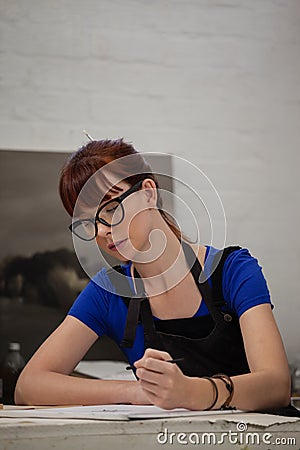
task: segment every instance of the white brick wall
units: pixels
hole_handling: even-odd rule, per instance
[[[300,0],[152,0],[50,0],[0,0],[0,25],[0,131],[2,148],[48,150],[71,150],[84,143],[82,129],[86,127],[95,138],[123,136],[144,151],[170,152],[193,161],[210,177],[222,197],[228,222],[228,242],[248,246],[263,265],[276,307],[275,311],[291,362],[300,350],[299,321],[299,290],[297,281],[300,270],[300,253],[299,232],[300,218],[298,194],[299,189],[300,99]],[[179,167],[175,175],[181,176]]]

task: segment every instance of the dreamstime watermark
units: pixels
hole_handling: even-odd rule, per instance
[[[200,433],[194,432],[187,433],[181,432],[171,432],[166,428],[161,432],[157,434],[157,443],[163,445],[167,444],[171,445],[175,444],[186,445],[190,444],[195,445],[212,445],[216,446],[219,445],[226,446],[226,444],[236,445],[253,445],[257,446],[261,445],[284,446],[296,446],[297,442],[295,437],[288,436],[288,437],[283,436],[277,437],[273,436],[273,434],[268,432],[261,433],[255,432],[247,432],[247,424],[243,422],[238,422],[236,426],[236,431],[229,431],[217,433],[215,432],[204,432]]]

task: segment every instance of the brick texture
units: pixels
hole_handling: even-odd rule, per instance
[[[275,305],[275,312],[291,362],[299,350],[299,289],[296,282],[300,269],[299,154],[300,130],[300,2],[296,0],[185,0],[162,1],[134,0],[55,0],[42,2],[38,0],[1,0],[0,5],[0,125],[1,147],[6,149],[71,150],[86,142],[81,130],[86,127],[94,138],[118,137],[123,136],[143,151],[172,153],[193,162],[209,177],[221,196],[227,219],[227,244],[236,243],[249,247],[263,265]],[[196,175],[192,180],[177,162],[174,166],[174,177],[185,178],[197,191],[202,185]],[[187,231],[190,226],[177,208],[178,215]],[[177,195],[184,195],[182,187],[178,186]],[[203,230],[206,241],[211,235]]]

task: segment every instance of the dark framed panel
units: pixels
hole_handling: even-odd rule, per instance
[[[58,183],[60,171],[70,153],[59,152],[0,150],[0,206],[2,223],[0,237],[0,360],[5,352],[8,342],[17,341],[21,343],[23,356],[28,359],[43,341],[63,319],[73,301],[89,280],[77,260],[73,247],[72,237],[67,227],[71,220],[64,210],[58,194]],[[123,355],[108,338],[103,338],[101,343],[97,342],[89,352],[86,358],[95,359],[122,359]],[[156,172],[172,174],[172,155],[151,154],[146,157]],[[159,177],[162,188],[172,192],[173,187],[171,177]],[[172,211],[173,205],[167,204],[168,211]]]

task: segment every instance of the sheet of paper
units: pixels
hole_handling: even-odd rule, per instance
[[[94,420],[121,421],[172,418],[197,417],[197,420],[208,420],[211,422],[220,419],[230,422],[238,422],[242,421],[250,424],[266,426],[282,423],[297,422],[300,424],[300,419],[293,417],[285,417],[273,415],[254,413],[237,410],[233,410],[223,411],[219,410],[207,411],[193,411],[179,408],[171,410],[166,410],[150,405],[99,405],[94,406],[53,407],[33,409],[15,409],[18,407],[6,407],[0,411],[0,417],[6,418],[49,419],[61,419]]]
[[[217,415],[221,414],[230,415],[241,411],[194,411],[179,408],[171,410],[166,410],[150,405],[145,406],[143,405],[100,405],[98,406],[91,406],[61,407],[53,407],[49,408],[21,410],[13,409],[4,409],[0,411],[0,417],[34,418],[55,419],[82,419],[105,420],[126,420],[175,417],[198,416]]]
[[[87,361],[83,360],[76,367],[74,371],[80,374],[88,375],[96,378],[103,379],[126,380],[136,380],[135,376],[131,370],[126,370],[128,363],[120,361],[107,361],[109,360],[98,361],[90,360],[92,361]]]

